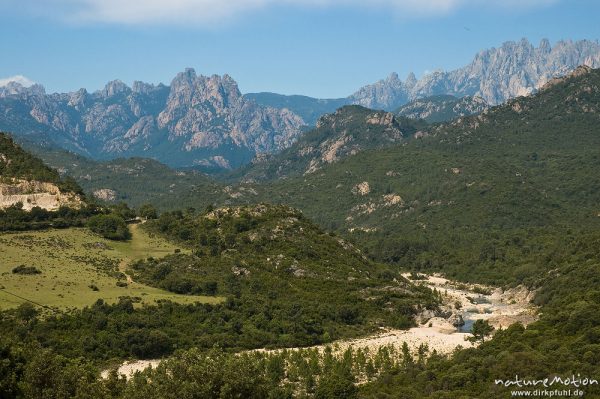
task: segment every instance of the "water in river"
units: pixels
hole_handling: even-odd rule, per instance
[[[458,327],[458,332],[466,333],[470,333],[472,331],[472,327],[475,320],[468,317],[469,313],[465,312],[464,316],[463,314],[463,319],[465,324],[462,326]]]
[[[465,324],[459,327],[457,331],[464,333],[471,333],[474,322],[478,319],[480,314],[479,311],[474,311],[476,310],[471,311],[467,310],[468,311],[463,312],[462,316]],[[472,296],[472,304],[491,304],[489,298],[483,295]]]

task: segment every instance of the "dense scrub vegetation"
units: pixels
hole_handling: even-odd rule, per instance
[[[367,398],[509,398],[511,389],[495,385],[495,379],[513,379],[516,372],[522,380],[577,376],[595,378],[600,374],[598,350],[600,343],[600,234],[579,239],[576,249],[565,243],[566,256],[558,267],[543,276],[543,285],[536,297],[536,303],[542,306],[541,319],[526,329],[517,324],[498,332],[478,348],[461,350],[448,358],[420,349],[419,355],[387,349],[371,354],[356,352],[333,357],[328,351],[320,354],[313,351],[264,354],[233,355],[212,346],[240,348],[262,343],[248,341],[258,336],[249,329],[250,314],[237,316],[234,307],[227,313],[212,305],[177,306],[167,303],[154,307],[135,309],[129,299],[111,307],[100,303],[76,316],[60,316],[41,319],[27,306],[3,314],[0,349],[5,360],[1,365],[0,393],[8,399],[19,393],[45,389],[54,394],[45,397],[86,397],[92,393],[98,397],[179,397],[202,398],[264,397]],[[92,364],[77,358],[102,359],[127,356],[154,356],[187,346],[186,340],[194,340],[188,344],[201,349],[180,353],[154,371],[147,371],[127,383],[113,376],[104,381],[98,381]],[[599,386],[582,387],[587,398],[600,395]],[[225,331],[230,321],[235,324],[237,320],[243,324],[238,334]],[[209,333],[211,329],[222,329],[221,334]],[[73,373],[77,378],[66,377],[64,373]],[[57,394],[63,388],[69,394]],[[42,371],[41,364],[51,365]],[[357,382],[369,382],[356,387]]]
[[[22,205],[19,203],[0,210],[0,231],[14,231],[37,230],[52,228],[80,227],[85,225],[86,221],[90,216],[98,214],[101,210],[95,205],[85,205],[78,209],[67,207],[61,207],[55,211],[48,211],[39,207],[33,207],[30,212],[23,210]]]
[[[493,384],[495,379],[514,379],[516,373],[522,379],[551,379],[557,375],[565,378],[575,376],[597,379],[600,374],[600,262],[600,235],[597,233],[568,242],[563,247],[564,257],[559,266],[550,268],[539,277],[544,281],[534,301],[542,307],[540,320],[524,329],[521,325],[514,325],[507,329],[496,333],[493,338],[476,349],[462,350],[450,359],[432,357],[425,367],[405,370],[399,369],[392,371],[376,382],[364,388],[361,396],[367,398],[454,398],[458,397],[497,398],[510,397],[509,390]],[[600,388],[597,384],[581,388],[585,393],[585,397],[600,397]],[[564,386],[556,385],[551,389],[564,389]]]
[[[178,293],[229,295],[247,316],[248,335],[262,335],[265,346],[274,341],[281,346],[314,344],[382,326],[405,328],[412,324],[412,317],[419,308],[434,308],[437,300],[427,291],[412,286],[394,270],[367,260],[361,252],[339,238],[326,233],[310,222],[299,212],[289,208],[259,205],[250,207],[211,209],[197,216],[193,211],[164,213],[155,221],[146,224],[149,230],[170,237],[176,237],[193,251],[193,255],[176,254],[160,259],[150,259],[134,263],[130,271],[134,279]]]
[[[92,203],[84,204],[78,209],[62,206],[54,212],[38,207],[34,207],[29,211],[24,210],[22,204],[18,203],[0,210],[0,231],[15,231],[42,230],[52,228],[81,227],[86,226],[93,231],[109,239],[126,240],[131,236],[125,222],[138,217],[138,211],[130,208],[125,203],[121,203],[109,206],[102,206]],[[140,214],[144,218],[154,217],[156,212],[152,206],[145,205],[140,208]]]
[[[5,357],[5,362],[0,365],[0,375],[7,377],[0,382],[0,392],[6,399],[19,396],[53,398],[174,398],[206,399],[211,398],[241,398],[250,399],[308,397],[323,399],[352,399],[358,397],[359,389],[355,383],[370,381],[385,373],[404,368],[423,367],[428,349],[422,347],[417,356],[413,356],[405,346],[401,351],[391,347],[384,347],[375,352],[364,349],[340,351],[329,346],[322,352],[313,349],[264,353],[260,352],[246,352],[242,354],[230,354],[216,347],[206,351],[196,349],[179,352],[174,356],[162,362],[157,368],[140,373],[128,382],[117,375],[115,371],[109,372],[105,380],[96,379],[97,370],[89,363],[81,359],[70,359],[35,346],[20,345],[10,346],[0,337],[0,351]]]
[[[113,190],[115,199],[108,199],[107,203],[112,204],[125,201],[131,206],[137,207],[147,203],[151,203],[158,208],[171,210],[194,206],[198,208],[203,208],[216,202],[224,202],[229,196],[223,192],[222,185],[213,181],[204,174],[194,170],[174,170],[163,164],[152,159],[134,158],[105,161],[96,161],[56,148],[46,146],[42,147],[35,142],[24,141],[21,137],[21,143],[26,149],[42,159],[49,165],[60,170],[66,175],[72,176],[91,197],[96,190],[107,189]]]

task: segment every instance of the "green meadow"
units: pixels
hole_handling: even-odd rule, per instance
[[[112,303],[117,302],[120,297],[127,296],[139,298],[139,303],[152,304],[159,300],[168,300],[180,303],[219,303],[223,298],[206,296],[188,295],[179,295],[128,280],[125,275],[121,273],[129,262],[150,257],[158,258],[174,253],[177,247],[162,238],[151,236],[138,225],[131,225],[132,239],[126,242],[109,241],[82,228],[75,228],[34,232],[0,234],[0,310],[14,308],[26,301],[15,296],[15,295],[43,305],[62,309],[79,308],[90,305],[99,299]],[[42,273],[36,274],[21,274],[13,273],[13,269],[22,265],[35,268]]]

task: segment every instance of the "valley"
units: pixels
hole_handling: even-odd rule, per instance
[[[327,100],[270,93],[243,94],[230,75],[203,76],[188,68],[167,85],[112,81],[99,91],[47,94],[41,86],[11,82],[0,86],[0,127],[13,130],[0,136],[0,398],[93,398],[406,399],[509,398],[512,391],[493,382],[518,376],[535,380],[575,374],[600,376],[600,133],[600,74],[597,41],[542,43],[537,47],[524,40],[481,52],[464,68],[400,80],[396,73],[345,98]],[[600,397],[598,386],[586,387],[586,397]]]

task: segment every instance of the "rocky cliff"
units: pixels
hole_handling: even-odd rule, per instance
[[[29,211],[34,207],[39,207],[53,212],[63,205],[72,208],[80,208],[82,204],[82,200],[79,195],[71,192],[62,192],[57,185],[51,183],[38,181],[31,181],[15,179],[9,182],[0,182],[0,209],[12,206],[18,203],[22,203],[22,209]]]

